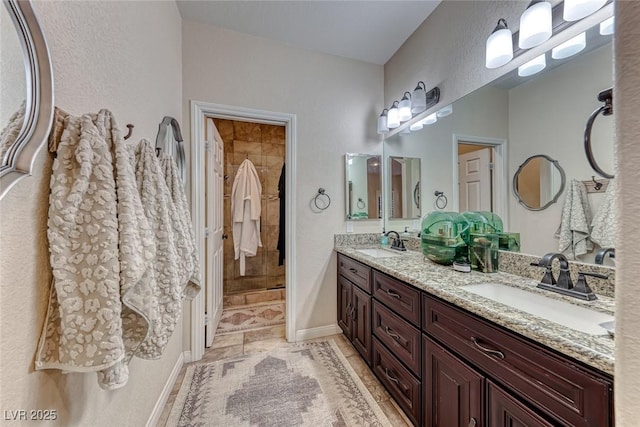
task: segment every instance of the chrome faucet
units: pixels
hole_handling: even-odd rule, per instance
[[[611,258],[615,258],[615,248],[609,247],[607,248],[602,248],[597,251],[595,257],[595,261],[594,259],[595,264],[599,264],[602,265],[607,254],[609,254],[610,259]]]
[[[608,276],[601,275],[593,273],[580,272],[579,276],[578,283],[575,287],[571,279],[569,267],[569,263],[565,255],[558,253],[546,253],[538,263],[532,263],[531,265],[545,268],[545,274],[541,281],[536,287],[585,300],[593,300],[597,298],[587,284],[585,276],[591,276],[601,278],[608,278]],[[552,271],[552,263],[556,258],[560,265],[560,272],[556,281]]]
[[[395,234],[395,237],[393,238],[393,242],[390,248],[391,249],[402,251],[406,251],[407,250],[405,246],[404,247],[404,242],[402,241],[398,232],[391,230],[386,233],[386,236],[390,237],[390,234]]]

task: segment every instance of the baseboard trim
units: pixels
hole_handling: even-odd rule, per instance
[[[161,416],[179,374],[185,362],[185,352],[179,354],[178,358],[162,391],[147,422],[146,427],[156,427],[157,424]],[[188,352],[190,359],[190,352]]]
[[[182,352],[183,356],[183,363],[185,364],[190,363],[194,361],[192,357],[192,352],[189,350]]]
[[[334,335],[338,334],[342,332],[337,324],[333,324],[314,328],[306,329],[296,331],[296,341],[302,341],[310,339],[319,338],[327,336]]]

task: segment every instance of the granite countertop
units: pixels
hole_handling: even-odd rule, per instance
[[[614,340],[607,335],[597,336],[586,334],[469,292],[459,288],[462,286],[480,283],[501,283],[602,312],[610,315],[614,315],[614,298],[599,295],[597,300],[588,302],[538,289],[536,280],[502,272],[486,274],[480,272],[462,273],[454,271],[452,267],[439,265],[425,258],[421,253],[414,251],[406,251],[399,256],[383,258],[374,258],[356,250],[377,247],[372,245],[354,246],[344,246],[336,245],[335,250],[372,267],[497,324],[610,375],[614,375]]]

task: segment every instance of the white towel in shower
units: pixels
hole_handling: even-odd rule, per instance
[[[253,163],[247,159],[241,163],[233,183],[231,199],[231,211],[233,227],[233,235],[235,258],[240,260],[240,275],[245,276],[245,257],[250,256],[255,256],[257,252],[257,248],[262,246],[260,235],[261,197],[261,191],[262,189],[259,177]]]
[[[561,223],[555,237],[559,238],[559,251],[564,254],[570,259],[576,259],[577,256],[584,255],[592,249],[593,245],[589,239],[590,233],[591,217],[592,219],[590,208],[588,201],[586,188],[582,182],[575,179],[572,179],[568,188],[561,216]]]
[[[591,239],[596,243],[602,247],[615,247],[615,231],[617,227],[617,208],[615,184],[615,180],[611,179],[604,195],[604,199],[598,211],[594,217],[592,223]]]

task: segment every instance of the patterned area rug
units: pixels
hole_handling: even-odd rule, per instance
[[[210,363],[193,365],[188,368],[182,385],[168,419],[167,426],[286,427],[309,426],[317,427],[324,426],[377,426],[391,427],[390,423],[379,406],[357,376],[333,340],[289,345],[267,352],[236,357]]]
[[[247,330],[267,326],[272,326],[285,323],[285,302],[278,302],[276,303],[264,303],[247,306],[243,306],[236,308],[224,308],[217,330],[217,334]]]

